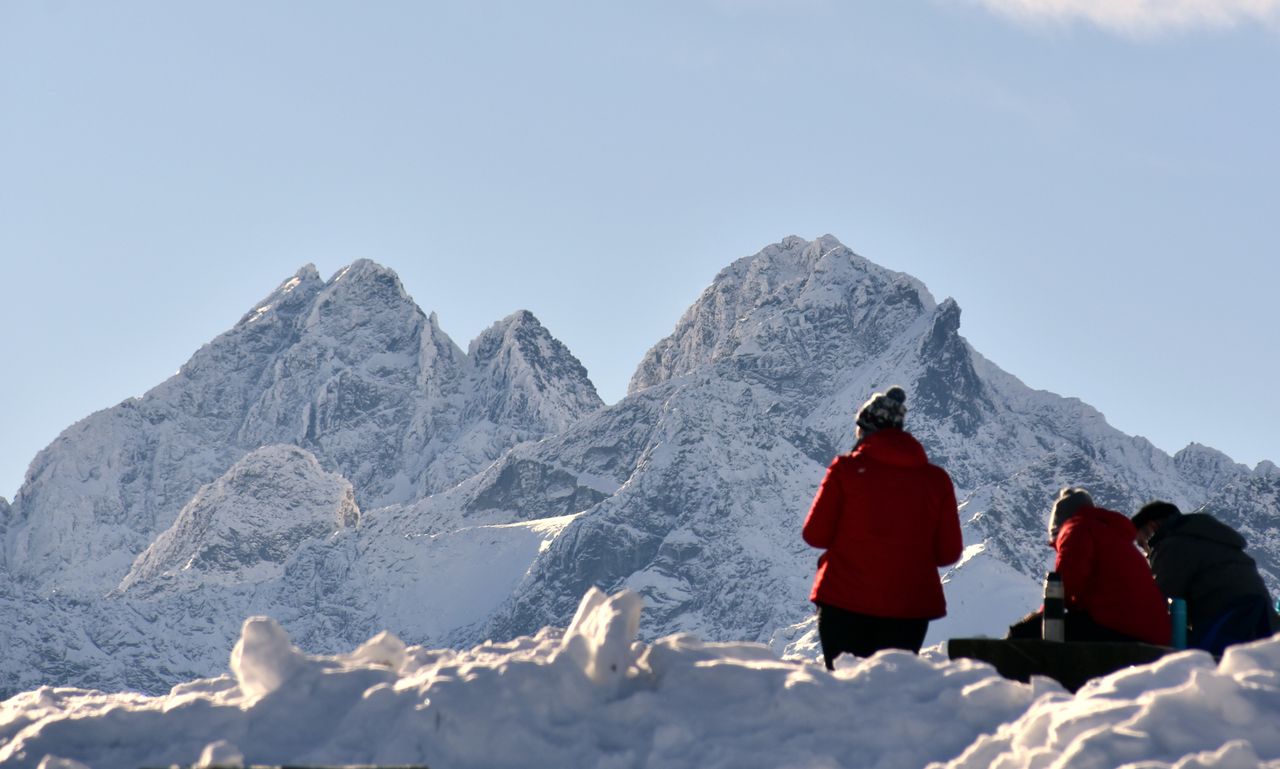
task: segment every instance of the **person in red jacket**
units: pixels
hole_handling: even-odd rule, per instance
[[[897,386],[873,395],[858,411],[856,444],[850,453],[836,457],[828,468],[803,525],[802,536],[809,545],[826,550],[821,554],[810,598],[817,606],[819,636],[827,668],[834,669],[834,659],[843,652],[864,658],[889,647],[919,652],[931,620],[946,616],[946,606],[938,568],[957,562],[962,552],[962,539],[953,484],[946,471],[930,463],[920,442],[903,430],[906,393]]]
[[[1050,543],[1056,551],[1055,569],[1061,577],[1065,598],[1065,640],[1070,641],[1143,642],[1168,646],[1171,640],[1171,624],[1166,600],[1160,591],[1143,556],[1134,543],[1136,529],[1127,516],[1095,506],[1091,496],[1083,488],[1069,487],[1061,490],[1049,518]],[[1038,611],[1011,627],[1008,638],[1041,638],[1041,616]]]

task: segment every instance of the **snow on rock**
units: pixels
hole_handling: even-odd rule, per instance
[[[495,424],[511,424],[533,432],[562,431],[583,415],[603,405],[582,364],[527,311],[519,311],[486,329],[469,346],[467,359],[471,362],[473,383],[467,410],[472,417],[487,419]]]
[[[414,502],[480,472],[516,444],[554,433],[602,404],[582,365],[528,313],[518,313],[485,333],[470,359],[408,295],[392,270],[362,259],[325,281],[308,265],[247,312],[237,325],[204,346],[172,377],[141,396],[81,419],[37,455],[0,533],[0,558],[17,578],[41,592],[95,599],[119,584],[135,558],[167,527],[201,487],[217,479],[246,454],[268,444],[293,444],[312,452],[324,468],[349,479],[362,508]]]
[[[311,453],[295,446],[266,446],[247,455],[215,482],[200,489],[175,520],[138,559],[119,587],[123,592],[146,585],[154,590],[178,580],[186,590],[211,582],[226,583],[261,582],[280,577],[285,561],[307,540],[322,541],[339,530],[358,526],[360,515],[351,484],[339,475],[325,472]]]
[[[181,685],[160,697],[45,688],[0,702],[0,767],[85,766],[102,769],[179,764],[422,764],[435,767],[843,767],[1120,767],[1162,768],[1280,766],[1280,637],[1230,650],[1218,667],[1202,652],[1185,652],[1093,681],[1074,697],[1043,677],[1028,685],[1004,680],[986,664],[890,650],[863,661],[842,656],[833,674],[814,663],[780,659],[763,644],[709,643],[684,633],[643,644],[635,639],[642,606],[636,593],[587,593],[568,631],[546,628],[536,635],[462,651],[405,647],[385,634],[350,654],[322,657],[302,654],[272,619],[248,619],[231,658],[232,674]]]

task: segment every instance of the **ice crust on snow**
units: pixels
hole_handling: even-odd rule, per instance
[[[633,591],[607,596],[594,589],[585,595],[569,628],[461,651],[407,647],[385,633],[346,655],[310,656],[297,649],[275,621],[261,616],[246,620],[227,675],[180,685],[162,697],[43,687],[0,703],[0,767],[124,769],[138,766],[286,764],[420,764],[443,767],[843,767],[1128,767],[1146,769],[1280,767],[1280,637],[1230,649],[1218,666],[1203,652],[1185,652],[1092,681],[1074,697],[1046,678],[1025,685],[1002,679],[985,663],[947,660],[936,647],[918,656],[891,650],[862,661],[842,656],[831,674],[815,660],[783,660],[759,643],[709,643],[684,633],[645,644],[637,639],[643,601]]]

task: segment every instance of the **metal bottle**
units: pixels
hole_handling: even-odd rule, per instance
[[[1051,571],[1046,574],[1044,582],[1044,590],[1042,628],[1042,637],[1044,641],[1065,642],[1065,595],[1060,576],[1056,571]]]

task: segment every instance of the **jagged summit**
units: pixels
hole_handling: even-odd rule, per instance
[[[1184,475],[1195,479],[1197,483],[1216,491],[1220,490],[1247,468],[1243,465],[1237,463],[1224,453],[1198,443],[1193,442],[1173,455],[1174,463]]]
[[[873,264],[828,235],[811,242],[793,235],[723,269],[676,325],[674,332],[646,353],[631,381],[628,392],[634,392],[711,365],[727,362],[741,369],[755,369],[767,377],[769,369],[822,368],[840,360],[854,363],[881,348],[905,325],[936,307],[932,297],[920,281]]]
[[[280,284],[273,292],[257,303],[237,322],[237,326],[258,322],[266,315],[281,307],[296,308],[305,305],[316,292],[323,288],[324,282],[313,264],[308,263],[297,271],[294,275]]]
[[[416,500],[453,485],[492,463],[516,443],[546,437],[599,407],[600,400],[580,363],[529,314],[520,312],[489,330],[471,358],[409,297],[395,272],[370,260],[358,260],[323,282],[313,266],[305,266],[253,307],[236,326],[204,345],[174,376],[140,397],[94,414],[69,429],[38,455],[14,505],[14,522],[4,534],[4,558],[17,576],[42,592],[58,590],[75,595],[99,595],[120,581],[134,559],[170,524],[193,495],[250,452],[270,444],[291,444],[312,452],[325,470],[339,473],[352,483],[359,505],[370,508]]]
[[[988,390],[977,371],[969,346],[959,334],[961,310],[953,298],[947,298],[935,311],[928,332],[920,339],[918,357],[924,364],[924,370],[917,384],[915,396],[916,411],[933,420],[952,423],[960,434],[973,437],[987,415],[993,414],[996,409]]]
[[[557,433],[585,414],[599,408],[603,403],[580,361],[561,343],[552,336],[530,311],[520,310],[487,328],[469,345],[468,357],[476,384],[472,391],[477,395],[468,406],[468,413],[495,423],[509,423],[519,425],[551,425]]]

